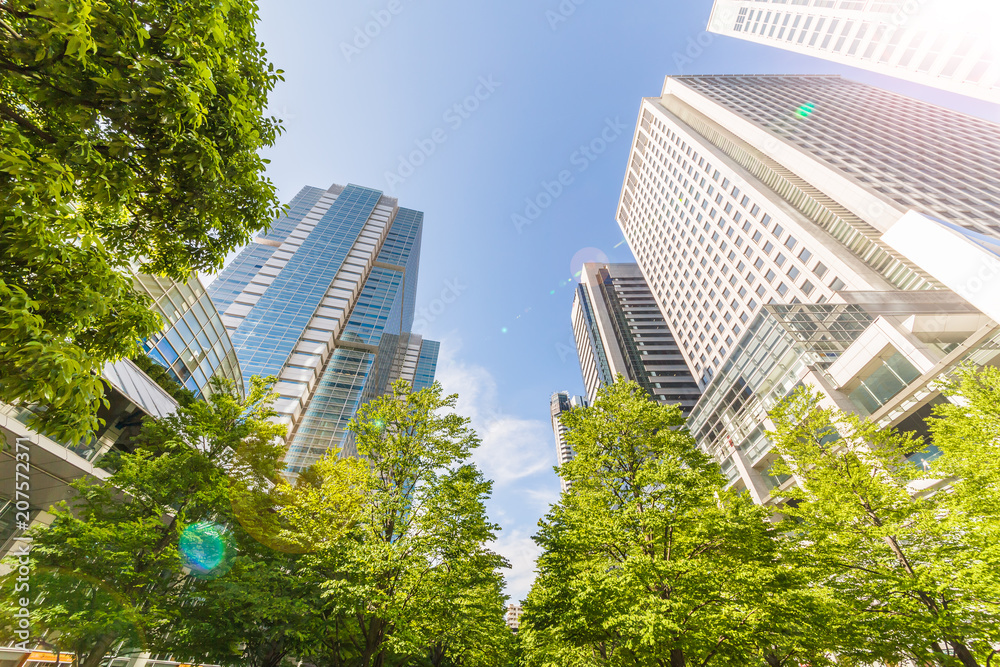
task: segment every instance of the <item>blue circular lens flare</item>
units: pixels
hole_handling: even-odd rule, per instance
[[[195,576],[207,577],[211,578],[221,576],[227,569],[228,535],[222,527],[212,523],[201,522],[187,526],[180,536],[178,546],[186,567],[190,569]]]

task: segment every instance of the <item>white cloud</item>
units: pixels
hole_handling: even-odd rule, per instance
[[[459,361],[455,355],[460,345],[454,339],[443,342],[435,378],[440,381],[446,393],[459,393],[457,412],[470,418],[473,426],[482,439],[482,446],[474,453],[474,460],[487,477],[494,480],[498,489],[552,468],[556,464],[553,435],[550,424],[539,420],[531,420],[503,414],[500,409],[496,380],[486,368]]]
[[[507,582],[506,591],[512,602],[518,602],[526,597],[535,576],[535,563],[540,551],[529,536],[535,531],[537,521],[559,497],[559,482],[552,469],[556,462],[554,438],[550,422],[504,414],[501,409],[497,383],[494,377],[486,368],[458,360],[461,341],[454,334],[443,339],[436,374],[446,393],[458,393],[457,413],[468,416],[483,442],[474,454],[474,461],[487,477],[495,481],[494,493],[488,505],[492,519],[504,526],[492,548],[509,560],[511,567],[505,576]]]
[[[494,549],[510,561],[511,567],[510,571],[506,576],[506,591],[510,598],[510,603],[519,604],[527,595],[535,578],[535,562],[542,551],[525,532],[517,529],[504,531],[493,545]]]

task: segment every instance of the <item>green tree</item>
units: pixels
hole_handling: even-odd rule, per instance
[[[306,654],[312,647],[312,638],[318,631],[313,622],[312,609],[321,602],[314,583],[301,574],[298,555],[275,550],[251,537],[238,523],[233,523],[235,557],[230,568],[223,576],[207,578],[187,578],[182,612],[172,625],[170,632],[170,653],[178,660],[245,667],[278,667],[297,664],[296,656]]]
[[[638,385],[621,380],[601,390],[594,407],[575,410],[561,417],[576,458],[559,469],[571,488],[542,522],[536,541],[544,551],[538,562],[539,576],[527,600],[522,624],[527,665],[651,665],[676,667],[733,664],[786,664],[790,659],[824,665],[823,649],[808,638],[823,635],[789,631],[789,627],[804,627],[808,619],[795,618],[794,606],[776,592],[797,585],[793,569],[779,551],[774,528],[763,508],[757,507],[745,496],[727,492],[718,466],[696,448],[678,407],[655,404]]]
[[[448,555],[442,565],[430,573],[415,615],[410,623],[414,630],[410,652],[414,655],[425,654],[429,667],[499,667],[507,664],[513,649],[513,636],[505,621],[505,597],[503,593],[503,578],[497,571],[506,564],[500,555],[480,549],[472,555],[462,554],[457,549]]]
[[[925,444],[914,436],[882,428],[858,416],[823,407],[817,392],[803,387],[770,413],[776,430],[768,435],[783,458],[774,467],[775,474],[795,475],[799,484],[781,493],[785,503],[781,509],[794,524],[794,539],[807,546],[817,571],[816,582],[829,590],[846,614],[845,624],[853,625],[869,639],[863,642],[844,642],[838,647],[841,654],[870,662],[878,660],[897,661],[909,656],[922,663],[978,667],[1000,635],[996,610],[1000,597],[969,582],[981,569],[980,558],[968,536],[943,519],[942,494],[919,494],[920,480],[928,475],[906,457],[925,448]]]
[[[938,495],[938,501],[945,511],[943,515],[944,529],[962,536],[975,556],[954,573],[959,586],[976,592],[976,597],[993,601],[994,608],[1000,604],[1000,450],[1000,369],[990,366],[978,369],[967,365],[940,388],[952,401],[935,406],[934,417],[928,420],[933,445],[941,451],[941,456],[933,462],[932,473],[951,482],[949,492]],[[986,664],[998,662],[997,652],[990,650]],[[996,644],[998,640],[995,624],[990,639]]]
[[[222,557],[231,546],[232,500],[235,491],[242,493],[268,488],[281,469],[283,449],[277,442],[285,427],[274,424],[269,381],[253,377],[248,397],[241,399],[230,382],[216,378],[208,402],[198,401],[183,407],[173,416],[144,423],[136,451],[122,455],[112,476],[104,483],[85,479],[73,483],[78,498],[51,510],[55,517],[51,525],[33,529],[33,592],[45,599],[32,618],[39,629],[57,635],[61,648],[78,654],[81,667],[97,667],[111,648],[120,643],[172,653],[184,647],[175,645],[169,634],[189,602],[187,573],[196,572],[207,575],[222,571],[232,562]]]
[[[503,615],[495,569],[505,563],[487,548],[498,528],[487,520],[484,504],[492,486],[468,460],[479,441],[467,419],[452,412],[457,396],[443,396],[440,385],[414,393],[405,381],[394,383],[391,394],[364,405],[351,425],[360,459],[344,459],[333,453],[315,467],[314,483],[299,486],[286,513],[309,552],[302,556],[303,568],[321,592],[323,603],[315,611],[322,633],[316,637],[314,662],[336,666],[379,667],[434,659],[433,665],[486,665],[467,642],[474,637],[455,638],[444,628],[446,620],[435,615],[446,614],[453,623],[466,623],[454,615],[463,609],[499,621]],[[470,598],[482,593],[481,608]],[[490,634],[485,624],[475,631]]]
[[[263,177],[265,163],[258,151],[272,144],[281,128],[277,120],[263,117],[269,92],[279,78],[255,35],[257,8],[253,0],[168,0],[138,3],[121,0],[10,0],[0,3],[0,401],[42,405],[37,422],[58,437],[78,439],[97,426],[95,415],[104,390],[99,375],[105,362],[137,353],[137,342],[157,331],[160,322],[131,284],[132,270],[185,279],[194,271],[218,270],[227,254],[269,223],[278,209],[273,185]]]

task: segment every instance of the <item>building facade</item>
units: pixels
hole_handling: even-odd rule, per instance
[[[278,412],[289,427],[287,470],[292,476],[309,467],[329,451],[338,449],[349,455],[355,450],[346,426],[362,403],[383,393],[395,378],[407,379],[418,389],[432,385],[439,345],[410,333],[414,318],[423,213],[399,207],[398,201],[376,190],[353,185],[335,185],[326,190],[306,186],[292,201],[287,212],[231,262],[209,288],[232,338],[246,380],[252,375],[277,376]]]
[[[60,441],[35,430],[29,425],[34,407],[0,404],[0,433],[6,446],[0,448],[0,555],[7,553],[18,536],[16,503],[17,455],[27,453],[30,461],[29,481],[32,492],[29,511],[30,523],[50,522],[49,507],[75,497],[70,483],[81,478],[103,481],[110,476],[103,466],[104,457],[114,451],[131,451],[144,418],[159,419],[173,414],[179,406],[172,393],[152,380],[134,361],[123,359],[104,366],[105,400],[97,412],[103,425],[84,442]],[[184,284],[152,276],[138,275],[133,278],[136,289],[151,296],[153,309],[161,315],[164,330],[142,344],[150,360],[164,367],[171,378],[197,396],[204,397],[210,393],[210,381],[215,375],[230,380],[239,391],[243,391],[242,375],[228,334],[205,289],[196,276]]]
[[[639,384],[657,401],[666,404],[679,404],[686,416],[700,396],[699,387],[685,364],[670,327],[665,320],[637,264],[609,264],[587,263],[583,267],[572,310],[573,331],[588,399],[593,405],[600,387],[613,382],[620,375]]]
[[[981,150],[1000,141],[999,126],[835,77],[668,77],[662,97],[643,100],[617,218],[667,321],[676,334],[684,360],[705,391],[688,422],[701,447],[715,454],[733,485],[742,485],[763,503],[778,480],[767,475],[774,458],[764,432],[770,427],[766,411],[802,383],[820,388],[828,405],[858,412],[884,424],[919,432],[932,403],[941,399],[932,382],[964,360],[992,363],[1000,318],[1000,178],[995,160]],[[888,112],[909,119],[904,126],[885,128]],[[961,168],[952,160],[962,154]]]
[[[550,405],[551,421],[555,440],[558,465],[563,466],[573,459],[574,455],[572,448],[566,440],[567,429],[561,422],[562,415],[576,408],[589,406],[587,398],[580,396],[572,396],[567,392],[557,392],[550,397]],[[564,493],[569,488],[569,484],[560,477],[561,488]]]
[[[517,634],[520,626],[520,619],[523,614],[523,609],[521,605],[509,604],[505,616],[505,621],[509,629],[515,634]]]
[[[1000,126],[836,77],[727,76],[667,78],[662,97],[643,100],[617,218],[693,374],[705,387],[764,303],[824,303],[840,291],[878,291],[939,289],[945,286],[925,270],[928,247],[906,247],[905,237],[934,234],[988,240],[1000,237],[1000,170],[990,151],[1000,147]],[[907,123],[885,124],[886,115],[908,118]]]
[[[165,368],[174,380],[198,396],[211,394],[210,379],[217,375],[232,382],[240,393],[244,391],[243,375],[232,343],[212,300],[199,279],[193,276],[186,284],[154,276],[138,275],[134,279],[135,288],[151,297],[153,309],[160,315],[164,325],[163,332],[145,341],[143,347],[150,359]]]
[[[1000,24],[1000,6],[961,0],[799,0],[788,3],[783,0],[715,0],[709,24],[710,31],[825,59],[994,102],[1000,102],[1000,59],[995,34]]]

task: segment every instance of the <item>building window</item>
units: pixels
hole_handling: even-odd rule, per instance
[[[862,379],[859,387],[849,394],[850,399],[861,409],[866,416],[872,414],[901,392],[911,383],[920,377],[920,373],[913,364],[901,354],[897,352],[889,358],[884,360],[881,365]]]

